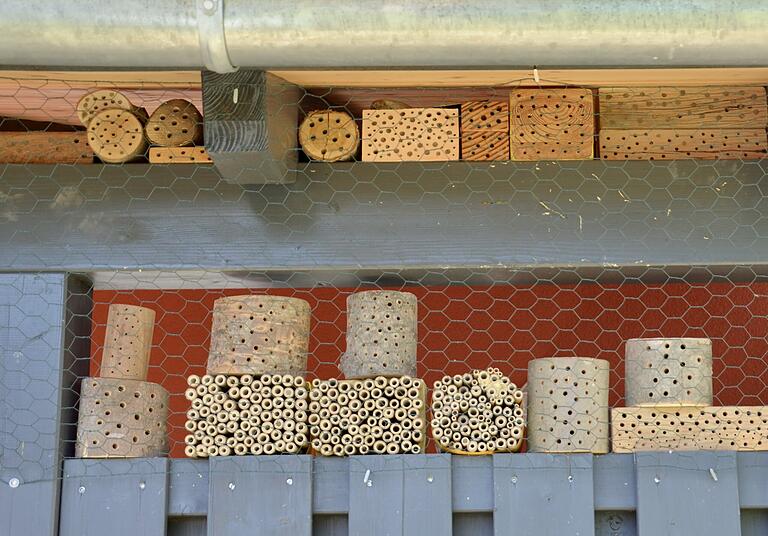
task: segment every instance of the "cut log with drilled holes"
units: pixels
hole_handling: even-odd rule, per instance
[[[87,142],[87,136],[85,132],[0,132],[0,164],[86,164],[93,163],[94,154]]]
[[[433,414],[431,423],[432,435],[441,450],[457,454],[478,455],[518,451],[522,445],[525,427],[524,393],[495,367],[484,370],[475,370],[470,373],[447,376],[435,382],[432,397],[432,408]]]
[[[461,156],[463,160],[481,161],[488,160],[508,160],[510,156],[509,147],[509,103],[505,101],[474,101],[461,104]]]
[[[360,138],[357,125],[353,117],[343,111],[329,110],[322,110],[309,113],[299,127],[299,140],[302,148],[308,157],[313,160],[327,162],[345,161],[351,159],[355,154],[359,146]]]
[[[694,158],[699,159],[757,159],[765,157],[768,152],[768,141],[765,129],[729,129],[688,130],[682,129],[632,130],[601,130],[599,136],[600,158],[607,160],[674,160]]]
[[[109,306],[103,354],[100,369],[100,376],[107,378],[119,378],[143,381],[147,379],[153,335],[155,318],[155,311],[151,309],[137,306],[122,304],[113,304]]]
[[[140,118],[131,112],[126,110],[106,109],[97,113],[88,125],[88,141],[95,154],[105,163],[121,163],[128,162],[144,155],[147,147],[143,124]]]
[[[455,109],[423,108],[412,108],[396,110],[363,110],[362,145],[362,161],[383,162],[416,161],[453,161],[459,159],[459,111]]]
[[[768,406],[753,406],[681,407],[635,407],[615,408],[611,411],[613,452],[626,452],[656,450],[727,450],[760,451],[768,450]]]
[[[762,87],[700,87],[680,88],[670,87],[648,88],[633,88],[617,87],[599,89],[600,123],[602,129],[692,129],[765,128],[768,124],[768,104],[766,100],[766,90]]]
[[[82,96],[76,106],[78,118],[83,125],[87,127],[91,121],[101,110],[112,109],[124,110],[132,112],[144,121],[147,119],[146,110],[133,105],[126,95],[114,89],[98,89]]]
[[[508,131],[500,132],[475,130],[477,131],[462,131],[462,143],[461,152],[462,160],[473,161],[492,161],[509,160],[510,156],[510,140]]]
[[[76,444],[76,456],[83,458],[107,458],[116,457],[123,458],[164,456],[168,453],[166,424],[168,419],[168,392],[160,385],[148,382],[113,378],[85,378],[82,383]]]
[[[188,163],[201,164],[212,163],[211,159],[204,147],[151,147],[149,150],[149,162],[155,164],[175,164]]]
[[[389,378],[379,377],[362,380],[315,380],[310,391],[309,416],[311,443],[314,452],[324,456],[343,456],[365,454],[419,454],[425,452],[426,440],[426,387],[423,380],[406,376]]]
[[[591,159],[594,155],[595,120],[594,115],[594,97],[591,90],[580,88],[564,88],[562,89],[516,89],[510,93],[510,143],[512,160],[532,161],[539,160],[572,160]]]
[[[169,147],[187,146],[201,143],[203,139],[203,120],[201,114],[191,102],[181,99],[174,99],[163,103],[152,113],[147,122],[145,129],[147,139],[154,145]]]

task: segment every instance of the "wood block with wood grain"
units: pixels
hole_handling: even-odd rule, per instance
[[[649,129],[624,130],[610,129],[601,130],[599,136],[600,158],[606,160],[656,160],[703,159],[759,159],[768,155],[768,141],[765,128],[753,129]]]
[[[457,109],[425,108],[414,108],[395,110],[363,110],[362,145],[362,160],[372,162],[429,161],[453,161],[459,159],[459,114]]]
[[[483,161],[488,160],[509,160],[509,103],[504,101],[472,101],[461,104],[461,156],[463,160]]]
[[[512,160],[532,161],[539,160],[572,160],[591,159],[594,155],[595,122],[594,117],[594,99],[592,90],[581,88],[542,89],[516,89],[510,93],[510,143]]]
[[[94,154],[89,146],[86,132],[82,131],[64,132],[36,132],[0,132],[0,164],[93,164]]]
[[[213,163],[205,148],[199,146],[197,147],[151,147],[149,150],[149,162],[153,164],[179,164],[183,163],[206,164]]]

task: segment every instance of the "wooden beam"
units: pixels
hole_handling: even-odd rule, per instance
[[[22,83],[26,86],[33,86],[51,88],[83,89],[104,88],[139,89],[199,88],[201,84],[201,73],[197,71],[57,71],[35,70],[0,70],[0,88]]]
[[[765,129],[716,129],[702,130],[668,129],[646,130],[601,130],[599,134],[599,147],[600,157],[605,160],[655,160],[702,159],[760,159],[768,155],[768,142]]]
[[[88,144],[85,132],[43,132],[0,132],[0,164],[85,164],[93,162],[93,152]]]

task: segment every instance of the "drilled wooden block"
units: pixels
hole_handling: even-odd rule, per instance
[[[686,338],[664,339],[632,339],[626,342],[625,369],[625,394],[627,406],[635,406],[711,405],[713,401],[712,384],[712,345],[709,339]]]
[[[299,127],[299,140],[302,148],[310,159],[319,161],[332,162],[348,160],[354,156],[359,145],[360,139],[357,125],[353,117],[343,111],[329,110],[322,110],[310,112]]]
[[[461,150],[462,160],[475,161],[488,161],[509,160],[510,156],[509,137],[508,131],[499,132],[478,130],[474,131],[462,131],[462,146]]]
[[[608,453],[609,431],[608,393],[609,389],[609,363],[604,360],[588,358],[546,358],[530,360],[528,368],[528,447],[531,452],[564,453],[583,452]]]
[[[472,101],[461,104],[461,127],[462,133],[466,131],[475,130],[509,132],[509,103],[505,101]]]
[[[518,89],[510,92],[510,137],[511,159],[516,160],[560,160],[591,159],[594,155],[594,140],[595,130],[593,94],[591,90],[578,88],[564,88],[560,89]]]
[[[617,87],[599,89],[600,124],[603,129],[653,129],[662,128],[685,129],[765,128],[768,123],[768,106],[765,87],[695,87],[679,88],[669,87],[647,88],[628,88]]]
[[[307,359],[310,319],[310,307],[306,301],[291,297],[255,295],[229,297],[216,300],[214,307],[210,349],[208,361],[208,373],[213,374],[288,374],[303,375],[307,369]]]
[[[630,130],[601,130],[599,136],[600,158],[607,160],[674,160],[694,158],[699,159],[757,159],[765,157],[768,152],[768,142],[765,129],[738,128],[731,129],[684,130],[680,129]]]
[[[417,297],[409,292],[386,291],[367,291],[351,294],[347,300],[347,350],[341,358],[340,367],[346,378],[359,378],[377,376],[415,376],[417,356]]]
[[[142,118],[129,111],[114,109],[104,109],[95,114],[88,126],[88,142],[93,151],[104,163],[121,163],[130,161],[144,155],[147,146]]]
[[[149,159],[150,163],[159,164],[179,164],[183,163],[206,164],[213,162],[204,147],[151,147],[149,150]]]
[[[172,99],[161,104],[148,119],[145,129],[146,137],[152,144],[166,147],[171,146],[175,147],[199,144],[203,139],[203,122],[201,114],[191,102],[183,99]]]
[[[68,165],[93,163],[94,154],[88,144],[86,132],[0,132],[0,164],[68,164]]]
[[[109,307],[103,354],[100,370],[101,377],[108,378],[119,378],[142,381],[146,380],[148,371],[155,319],[155,311],[147,308],[123,304],[114,304]]]
[[[627,452],[653,450],[742,450],[749,451],[768,450],[768,406],[724,406],[708,407],[636,407],[614,408],[612,412],[612,443],[614,452]]]
[[[112,378],[85,378],[82,383],[76,445],[76,456],[81,458],[138,457],[154,457],[168,455],[166,425],[168,417],[168,392],[159,385],[149,382]]]
[[[395,162],[400,161],[451,161],[459,159],[459,111],[455,109],[425,108],[413,108],[396,110],[363,110],[363,119],[362,138],[363,146],[362,157],[363,161]]]
[[[76,106],[78,118],[83,125],[87,127],[96,114],[101,111],[107,109],[119,109],[133,112],[141,110],[133,105],[125,94],[113,89],[99,89],[82,95]]]

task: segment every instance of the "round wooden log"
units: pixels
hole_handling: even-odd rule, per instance
[[[528,367],[528,447],[531,452],[565,453],[578,452],[607,453],[609,446],[609,411],[608,404],[609,382],[609,363],[605,360],[586,358],[546,358],[530,360]]]
[[[310,308],[308,303],[301,299],[277,296],[235,296],[217,300],[214,305],[211,341],[207,370],[211,374],[286,374],[301,375],[306,372],[310,319]]]
[[[103,355],[100,370],[101,377],[110,378],[118,378],[145,381],[147,377],[153,334],[155,318],[155,311],[147,308],[123,304],[112,304],[109,308]]]
[[[165,146],[180,146],[195,145],[201,143],[203,139],[203,122],[201,114],[191,102],[181,99],[175,99],[162,103],[150,116],[145,129],[147,139],[154,145]]]
[[[140,117],[130,111],[111,109],[107,109],[98,112],[88,124],[88,141],[95,154],[103,161],[107,163],[122,163],[127,162],[143,155],[147,147],[142,121]]]
[[[713,402],[712,363],[712,345],[710,339],[696,338],[676,338],[672,339],[655,338],[651,339],[631,339],[626,343],[625,380],[626,406],[657,406],[688,405],[711,406]]]
[[[100,89],[84,94],[79,100],[76,107],[78,118],[83,125],[87,127],[95,116],[101,111],[108,109],[113,109],[129,111],[146,121],[146,111],[142,108],[137,107],[133,105],[126,95],[118,91],[111,89]]]
[[[168,453],[166,424],[168,417],[168,392],[159,385],[149,382],[111,378],[85,378],[82,383],[76,444],[76,456],[83,458],[123,458],[164,456]]]
[[[332,110],[323,110],[309,113],[302,123],[299,129],[299,140],[302,148],[310,159],[318,161],[331,162],[350,160],[356,153],[360,140],[358,129],[354,119],[348,113]]]
[[[341,358],[340,368],[347,378],[361,378],[373,376],[416,376],[417,346],[417,300],[415,295],[406,292],[386,291],[366,291],[350,295],[347,301],[348,314],[347,323],[347,351]]]

